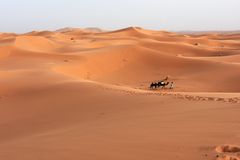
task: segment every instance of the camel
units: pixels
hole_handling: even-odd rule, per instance
[[[158,86],[158,83],[151,83],[150,88],[150,89],[154,89],[155,87],[155,90]]]
[[[162,89],[166,87],[164,86],[166,86],[170,83],[168,82],[161,81],[157,83],[159,88],[160,86]]]
[[[154,82],[150,84],[150,89],[153,89],[156,88],[154,89],[159,88],[162,87],[160,88],[165,88],[165,86],[166,86],[170,83],[165,81],[167,81],[169,77],[167,76],[166,78],[158,82]]]
[[[169,89],[174,89],[174,83],[172,82],[171,81]]]
[[[162,88],[162,89],[166,87],[169,83],[170,82],[167,82],[162,81],[155,83],[151,83],[150,88],[151,89]]]

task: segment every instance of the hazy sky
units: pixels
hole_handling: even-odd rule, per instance
[[[174,31],[179,30],[240,30],[240,0],[0,0],[0,32],[26,32],[34,30],[53,30],[65,27],[97,27],[105,29],[117,29],[130,26],[138,26],[150,29],[161,29]]]

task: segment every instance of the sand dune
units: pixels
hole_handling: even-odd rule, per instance
[[[15,43],[14,45],[15,47],[27,50],[34,51],[39,52],[37,51],[50,52],[54,50],[54,49],[58,47],[59,46],[50,40],[44,37],[40,36],[20,36],[15,39]]]
[[[240,101],[240,37],[238,33],[223,34],[207,33],[197,35],[147,30],[136,26],[114,31],[106,31],[96,28],[79,29],[75,28],[66,28],[55,31],[35,31],[24,34],[14,34],[0,33],[0,159],[7,160],[30,160],[34,159],[45,160],[81,159],[88,160],[102,159],[107,160],[150,160],[165,159],[172,160],[179,159],[190,160],[207,159],[228,160],[239,159],[240,131],[239,107]],[[167,76],[175,84],[174,89],[149,89],[150,83],[159,81]],[[236,144],[234,145],[221,145],[223,144]]]

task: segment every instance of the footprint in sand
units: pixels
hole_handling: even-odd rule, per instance
[[[217,160],[240,160],[240,146],[234,145],[224,145],[216,147],[215,151],[216,149],[216,152],[220,155],[217,155]]]
[[[207,100],[210,101],[214,101],[214,97],[207,97]]]
[[[240,157],[238,156],[227,155],[223,155],[223,156],[218,158],[217,160],[240,160]]]
[[[240,146],[234,145],[221,145],[223,146],[218,146],[216,149],[217,152],[220,153],[235,153],[240,152]]]

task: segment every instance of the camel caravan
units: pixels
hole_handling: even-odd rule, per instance
[[[158,89],[156,88],[165,89],[169,84],[169,87],[167,88],[172,89],[174,88],[174,83],[172,82],[168,82],[169,77],[167,76],[166,78],[160,81],[156,82],[152,82],[150,85],[150,89]]]

